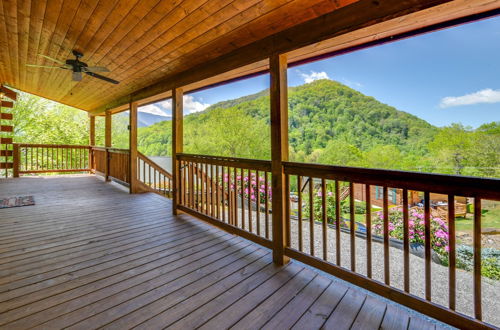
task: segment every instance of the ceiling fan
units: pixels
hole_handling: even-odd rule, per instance
[[[79,60],[83,57],[83,54],[75,50],[71,51],[75,57],[75,59],[68,59],[64,62],[50,57],[45,55],[40,54],[38,55],[59,64],[59,66],[45,66],[43,65],[25,64],[30,67],[47,68],[51,69],[55,68],[59,68],[72,71],[72,81],[82,81],[82,73],[84,73],[95,78],[103,80],[114,84],[118,84],[119,82],[110,78],[100,75],[95,72],[110,72],[106,67],[96,66],[89,66],[85,63]]]

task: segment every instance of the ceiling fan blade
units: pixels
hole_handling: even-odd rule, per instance
[[[91,72],[85,72],[86,74],[99,79],[115,84],[119,84],[119,82],[110,78],[104,76]]]
[[[82,79],[82,73],[80,72],[73,72],[72,75],[72,80],[75,81],[81,81]]]
[[[51,69],[56,68],[61,68],[58,66],[50,66],[38,65],[30,64],[26,64],[26,66],[30,67],[45,68]]]
[[[110,72],[110,70],[108,68],[99,66],[94,66],[90,67],[85,67],[84,70],[90,72]]]
[[[37,54],[40,56],[52,61],[62,65],[65,65],[65,63],[56,59],[50,57],[42,54]]]

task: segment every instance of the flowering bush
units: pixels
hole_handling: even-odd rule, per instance
[[[442,257],[447,257],[449,249],[449,241],[448,228],[445,222],[440,218],[430,216],[431,232],[431,248]],[[425,227],[423,210],[419,208],[410,209],[409,218],[409,237],[410,243],[419,243],[424,244],[425,240]],[[401,209],[396,208],[389,211],[389,236],[396,239],[403,240],[403,213]],[[382,236],[383,234],[383,213],[378,211],[372,221],[373,225],[373,233]]]
[[[260,203],[265,203],[265,199],[266,185],[265,186],[266,178],[264,177],[257,177],[254,172],[250,174],[250,179],[247,174],[242,177],[240,174],[235,176],[230,174],[225,173],[223,179],[222,177],[223,182],[222,183],[226,189],[230,180],[230,184],[229,186],[231,190],[235,191],[239,197],[243,193],[245,198],[249,198],[255,203],[259,197]],[[269,181],[267,189],[269,202],[272,198],[271,185]],[[242,182],[243,184],[243,192],[242,190]]]

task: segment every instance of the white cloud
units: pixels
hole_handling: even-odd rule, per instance
[[[183,102],[184,100],[184,108],[185,114],[203,111],[204,110],[210,106],[211,105],[207,103],[203,103],[195,100],[193,96],[189,95],[184,95]]]
[[[138,108],[139,112],[145,112],[150,113],[156,115],[167,117],[171,117],[172,104],[171,99],[167,100],[144,106]],[[192,113],[199,112],[204,110],[211,105],[210,104],[201,102],[196,100],[193,96],[189,95],[184,95],[183,99],[184,111],[185,115]]]
[[[156,104],[148,104],[150,105],[143,106],[138,109],[140,112],[144,112],[160,116],[169,117],[170,117],[167,113]]]
[[[327,74],[327,73],[323,71],[321,72],[310,71],[310,73],[309,74],[298,71],[298,72],[303,79],[304,79],[305,83],[310,83],[316,80],[323,79],[330,79]]]
[[[453,96],[443,98],[440,103],[440,107],[443,108],[458,106],[478,104],[481,103],[496,103],[500,102],[500,90],[493,90],[489,88],[485,89],[473,93],[460,96],[453,97]]]

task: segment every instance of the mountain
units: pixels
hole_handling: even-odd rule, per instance
[[[413,115],[390,106],[338,82],[325,79],[295,87],[289,88],[289,132],[290,160],[295,161],[367,167],[498,177],[500,173],[500,132],[498,123],[485,124],[475,131],[456,123],[450,127],[438,128]],[[188,115],[184,119],[184,150],[189,153],[262,159],[270,159],[270,126],[269,89],[258,93],[214,104],[204,111]],[[146,154],[162,156],[170,154],[171,128],[170,122],[164,121],[140,129],[139,134],[139,149]]]
[[[334,141],[346,142],[362,151],[367,151],[378,145],[393,145],[403,150],[412,149],[420,149],[430,141],[436,132],[436,127],[417,117],[389,106],[335,81],[324,79],[299,86],[289,88],[289,138],[292,151],[302,154],[302,158],[314,152],[325,148]],[[236,113],[248,121],[249,125],[262,124],[266,126],[270,125],[269,108],[269,90],[267,89],[258,93],[231,100],[220,102],[211,106],[202,112],[191,114],[185,117],[185,142],[188,149],[192,147],[194,152],[203,144],[207,144],[207,133],[203,139],[201,132],[208,133],[220,125],[222,117],[232,116]],[[169,123],[158,123],[140,133],[147,135],[152,131],[158,132],[157,124],[164,128],[162,134],[170,134]],[[227,130],[236,123],[231,122],[224,128]],[[267,136],[270,132],[261,132],[260,136]]]

